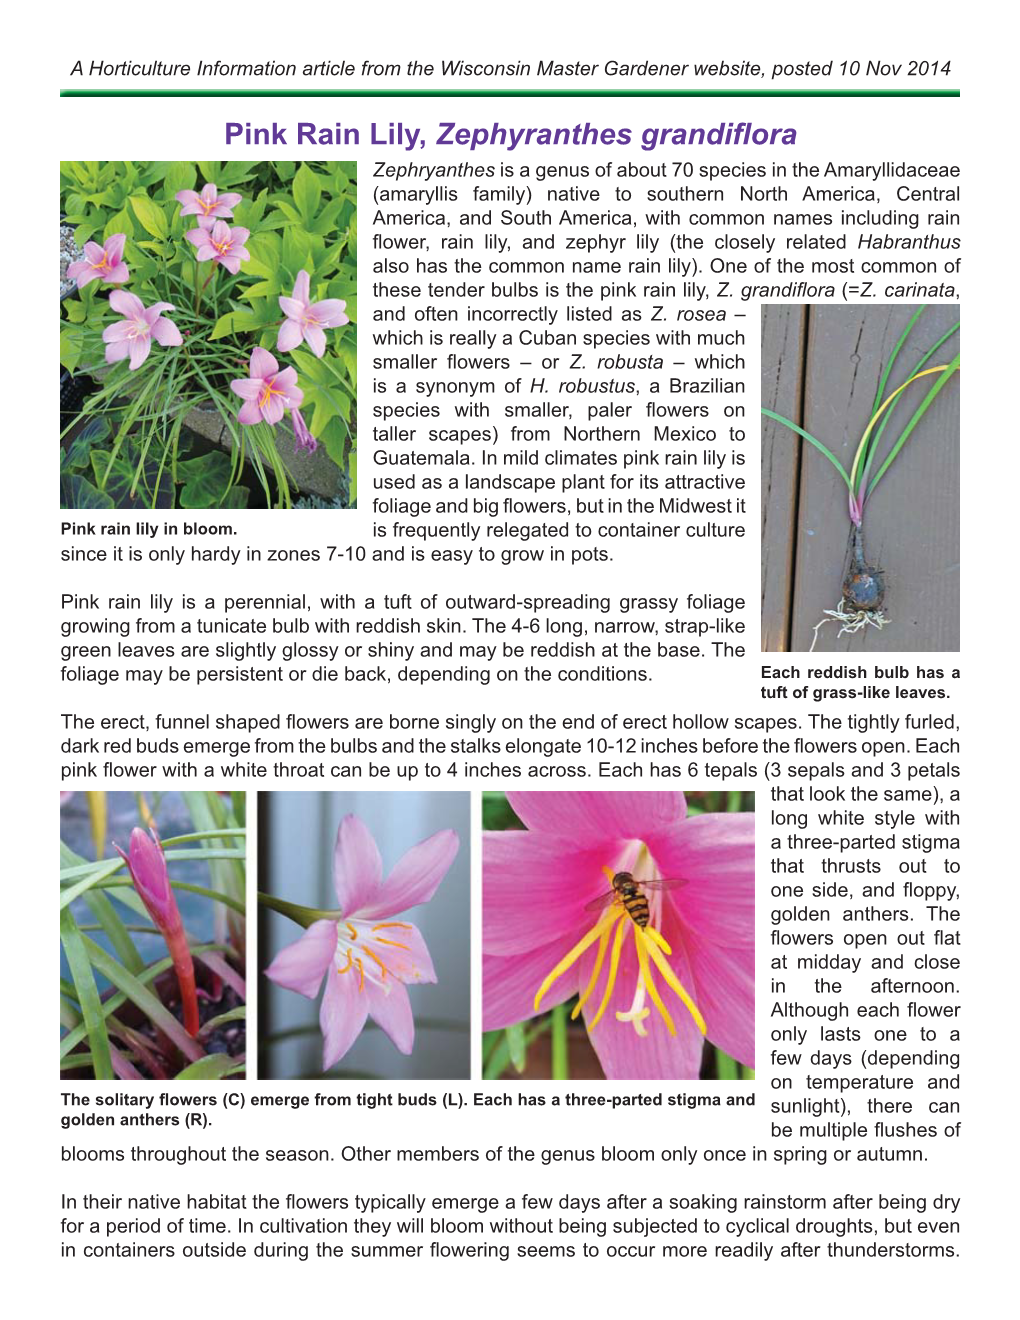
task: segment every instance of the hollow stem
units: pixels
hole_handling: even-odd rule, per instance
[[[200,1029],[199,1011],[193,958],[183,927],[164,933],[181,993],[184,1024],[185,1029],[191,1037],[197,1037]]]
[[[324,919],[338,921],[342,919],[340,910],[328,910],[314,909],[286,901],[258,891],[256,900],[263,906],[284,915],[305,928],[309,927],[316,921]]]
[[[566,1006],[561,1004],[551,1009],[551,1071],[553,1080],[569,1080],[568,1015]]]

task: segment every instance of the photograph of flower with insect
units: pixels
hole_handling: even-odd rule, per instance
[[[762,651],[959,651],[960,308],[955,304],[877,305],[779,305],[762,307]]]
[[[178,162],[76,161],[61,164],[60,503],[63,509],[350,508],[357,494],[357,186],[355,162],[182,161]]]
[[[470,1077],[470,794],[453,792],[272,792],[259,794],[259,1077],[282,1080],[450,1080]]]
[[[484,792],[482,805],[483,1077],[489,1080],[744,1080],[754,1076],[754,794],[741,792],[596,792]]]
[[[60,1074],[66,1080],[212,1080],[245,1076],[246,1024],[245,950],[246,794],[206,792],[141,793],[88,791],[60,793]]]

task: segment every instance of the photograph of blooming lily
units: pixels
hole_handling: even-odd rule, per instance
[[[470,1077],[470,794],[453,792],[272,792],[259,794],[259,1078],[294,1080],[456,1080]]]
[[[483,1075],[486,1079],[651,1081],[748,1079],[754,1076],[754,793],[733,792],[591,792],[485,792],[482,800]]]
[[[185,161],[68,161],[61,164],[60,494],[63,509],[350,508],[356,503],[357,182],[355,162]]]
[[[212,1080],[245,1076],[246,1020],[245,949],[245,793],[202,792],[135,793],[90,791],[60,793],[60,1072],[63,1080]]]

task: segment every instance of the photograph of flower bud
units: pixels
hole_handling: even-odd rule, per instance
[[[60,171],[60,486],[62,509],[130,509],[351,508],[357,498],[357,183],[355,162],[232,161],[63,161]]]
[[[280,1080],[456,1080],[470,1077],[470,794],[454,792],[282,792],[259,793],[259,1077]]]
[[[754,793],[674,792],[485,792],[482,805],[483,1075],[486,1080],[740,1081],[754,1077]]]
[[[246,1024],[245,950],[246,794],[206,792],[143,793],[86,791],[60,793],[60,1074],[64,1080],[212,1080],[245,1076]]]

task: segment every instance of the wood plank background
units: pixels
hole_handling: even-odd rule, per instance
[[[869,502],[864,522],[867,558],[885,571],[887,627],[837,638],[838,622],[827,623],[819,632],[816,652],[956,652],[959,648],[959,378],[943,388]],[[839,602],[850,531],[846,486],[823,456],[789,429],[763,417],[762,446],[762,651],[809,651],[816,623]],[[916,306],[794,305],[762,307],[762,404],[798,423],[829,447],[849,471],[858,441],[871,416],[880,374]],[[887,392],[908,377],[933,343],[960,318],[957,304],[928,305],[899,355]],[[928,382],[918,382],[900,403],[881,443],[879,463],[926,392]],[[926,365],[948,362],[959,349],[958,335]]]

